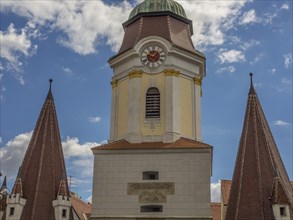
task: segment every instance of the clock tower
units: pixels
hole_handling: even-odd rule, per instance
[[[127,21],[123,24],[124,30],[124,38],[120,49],[116,55],[110,58],[109,63],[113,70],[111,120],[109,143],[92,149],[95,156],[93,194],[93,208],[92,219],[195,219],[199,220],[211,219],[210,202],[210,184],[212,147],[202,142],[201,125],[201,107],[202,81],[205,76],[205,55],[194,48],[191,38],[193,33],[192,21],[188,19],[182,6],[174,0],[145,0],[133,9]]]
[[[205,56],[194,48],[191,40],[192,32],[192,21],[188,20],[182,6],[173,0],[147,0],[135,7],[131,13],[129,19],[123,25],[125,33],[121,48],[116,56],[112,57],[109,62],[114,71],[112,86],[112,100],[111,121],[110,142],[125,139],[133,143],[160,141],[166,143],[175,141],[182,137],[202,141],[201,126],[201,86],[205,73]]]

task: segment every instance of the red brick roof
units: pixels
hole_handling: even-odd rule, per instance
[[[290,203],[289,208],[292,216],[293,212],[293,191],[289,179],[267,122],[256,93],[251,82],[243,128],[238,151],[232,182],[229,200],[226,215],[226,220],[245,220],[249,219],[266,220],[275,220],[273,213],[270,200],[275,178],[277,178],[282,183],[278,186],[283,188],[279,192],[283,191],[286,196],[287,202]]]
[[[86,215],[88,219],[92,212],[92,205],[90,203],[86,203],[79,198],[75,193],[71,193],[71,200],[72,206],[75,212],[78,216],[80,220],[85,220],[84,215]]]
[[[185,138],[181,138],[176,141],[172,143],[154,142],[133,143],[131,143],[125,140],[122,140],[99,146],[92,148],[92,150],[119,150],[140,149],[202,149],[211,149],[211,146],[202,142],[200,142],[192,140]]]
[[[211,207],[213,220],[221,220],[221,204],[219,203],[211,203]]]
[[[52,201],[56,199],[60,183],[66,173],[59,131],[57,118],[54,101],[50,88],[38,119],[31,139],[21,166],[19,172],[18,178],[21,178],[22,182],[23,197],[27,200],[21,216],[21,220],[34,219],[55,219],[54,208],[53,210]],[[68,190],[67,177],[65,183],[66,192]]]

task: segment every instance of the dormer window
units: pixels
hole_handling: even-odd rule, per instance
[[[152,88],[149,88],[146,94],[146,118],[160,118],[160,93],[158,89],[154,87],[150,87]]]
[[[286,211],[286,207],[280,207],[280,216],[282,217],[287,216]]]

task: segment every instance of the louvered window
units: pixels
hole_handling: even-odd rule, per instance
[[[150,88],[149,88],[146,95],[146,118],[160,118],[160,94],[158,89],[154,87]]]

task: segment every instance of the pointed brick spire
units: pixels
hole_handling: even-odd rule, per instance
[[[17,195],[15,194],[20,194],[21,198],[23,196],[23,192],[22,181],[20,174],[20,168],[19,168],[17,176],[12,190],[11,194]]]
[[[284,185],[283,187],[282,182],[279,177],[275,177],[273,185],[271,197],[270,198],[272,206],[274,204],[289,204],[289,198],[288,200],[287,195],[284,190]]]
[[[292,217],[293,211],[293,194],[289,179],[271,132],[260,103],[256,93],[253,87],[252,74],[250,74],[251,80],[251,85],[246,110],[243,128],[233,175],[231,190],[226,215],[226,220],[245,220],[249,219],[266,220],[275,220],[271,205],[272,193],[272,188],[276,187],[276,177],[280,182],[278,192],[287,196],[282,199],[286,198]]]
[[[26,204],[24,207],[21,220],[32,219],[55,219],[54,210],[52,206],[52,200],[56,199],[58,193],[60,181],[63,179],[63,175],[66,175],[65,165],[61,143],[57,118],[53,96],[51,90],[52,84],[52,80],[50,80],[50,86],[49,91],[36,124],[34,131],[21,166],[19,171],[19,175],[17,179],[14,187],[16,191],[22,188],[23,197],[27,199]],[[66,178],[63,186],[68,192],[68,186]]]
[[[60,182],[58,192],[57,196],[58,195],[59,195],[63,197],[67,197],[71,196],[69,194],[67,183],[65,174],[63,174],[63,177],[61,181]]]

